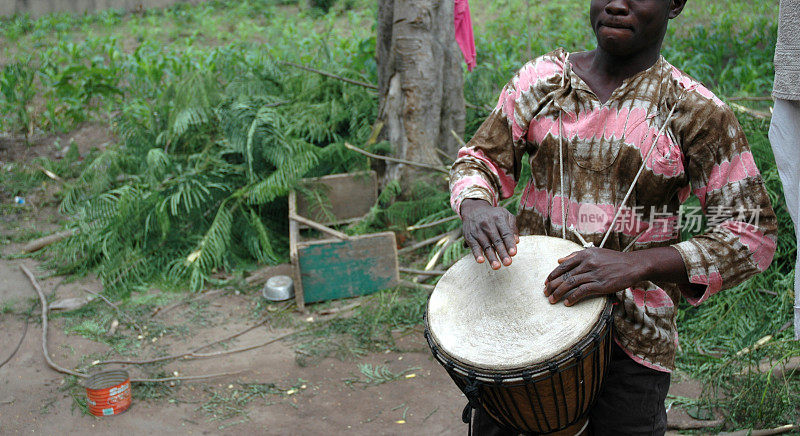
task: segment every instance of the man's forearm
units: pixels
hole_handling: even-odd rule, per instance
[[[694,298],[699,298],[704,292],[704,286],[690,283],[683,258],[675,247],[658,247],[629,253],[630,255],[635,256],[640,267],[636,274],[643,281],[658,281],[679,284],[682,293],[687,297]]]

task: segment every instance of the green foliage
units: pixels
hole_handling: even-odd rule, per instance
[[[4,66],[0,72],[0,113],[7,114],[0,121],[0,129],[14,131],[23,133],[27,142],[31,129],[32,118],[30,105],[35,95],[36,91],[34,83],[35,71],[30,64],[30,58]]]

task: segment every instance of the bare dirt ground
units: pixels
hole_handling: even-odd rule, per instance
[[[199,382],[183,382],[169,389],[165,398],[154,400],[135,400],[131,409],[120,416],[100,419],[85,415],[75,408],[71,394],[81,391],[69,387],[64,377],[47,367],[41,351],[41,325],[31,322],[21,348],[10,362],[0,369],[0,434],[30,433],[59,434],[175,434],[213,434],[235,432],[246,434],[457,434],[465,431],[459,414],[465,401],[443,370],[430,356],[419,328],[398,339],[398,351],[371,354],[356,361],[345,361],[329,358],[305,367],[298,366],[291,342],[277,342],[262,348],[217,358],[174,362],[164,367],[168,372],[177,371],[182,375],[241,372],[235,375]],[[161,337],[173,353],[188,350],[243,329],[250,324],[250,296],[230,293],[211,300],[204,310],[205,327],[197,323],[191,334],[175,338]],[[51,357],[63,367],[73,368],[87,355],[105,352],[109,346],[64,332],[65,318],[53,317],[48,338]],[[218,396],[227,397],[247,384],[275,385],[269,394],[237,409],[236,416],[223,420],[215,420],[235,404],[212,402]],[[364,376],[359,372],[359,364],[385,365],[392,372],[414,375],[374,386],[345,382]],[[22,317],[5,314],[0,319],[0,347],[3,360],[16,345],[24,328]],[[27,291],[25,305],[29,305],[33,292],[27,279],[20,274],[11,274],[3,283],[0,293],[3,297]],[[259,328],[238,338],[232,347],[252,345],[288,332],[284,329]],[[59,298],[79,296],[82,287],[99,292],[98,282],[88,279],[60,286],[54,293]],[[191,315],[191,309],[176,308],[163,317],[179,321]],[[59,277],[40,281],[48,296],[58,284]],[[0,264],[4,271],[17,271],[16,262],[3,259]],[[143,356],[154,350],[148,338],[143,338]],[[132,376],[143,375],[133,367]]]

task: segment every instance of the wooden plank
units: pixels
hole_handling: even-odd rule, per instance
[[[310,179],[304,179],[300,182],[304,189],[317,191],[325,200],[325,208],[320,207],[319,201],[315,201],[302,194],[297,197],[297,214],[308,218],[318,223],[331,224],[362,217],[367,214],[377,201],[377,174],[373,171],[367,172],[338,174]],[[324,209],[328,209],[329,214],[326,214]]]
[[[315,222],[311,220],[306,218],[290,212],[289,215],[289,219],[305,225],[309,227],[335,237],[342,240],[346,240],[350,238],[348,235],[343,233],[324,225]]]
[[[303,287],[298,248],[299,228],[297,221],[289,219],[290,235],[290,260],[293,268],[295,300],[299,310],[305,312],[304,288]],[[289,215],[296,214],[296,193],[294,191],[290,192],[288,201]]]
[[[398,262],[395,236],[392,231],[367,235],[353,236],[347,241],[332,239],[304,242],[298,245],[298,253],[304,291],[304,298],[306,303],[363,295],[395,286],[399,283]]]

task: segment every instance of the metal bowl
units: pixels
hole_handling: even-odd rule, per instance
[[[294,297],[293,281],[291,277],[283,275],[280,275],[269,278],[262,290],[262,294],[265,299],[272,301],[283,301],[288,300]]]

